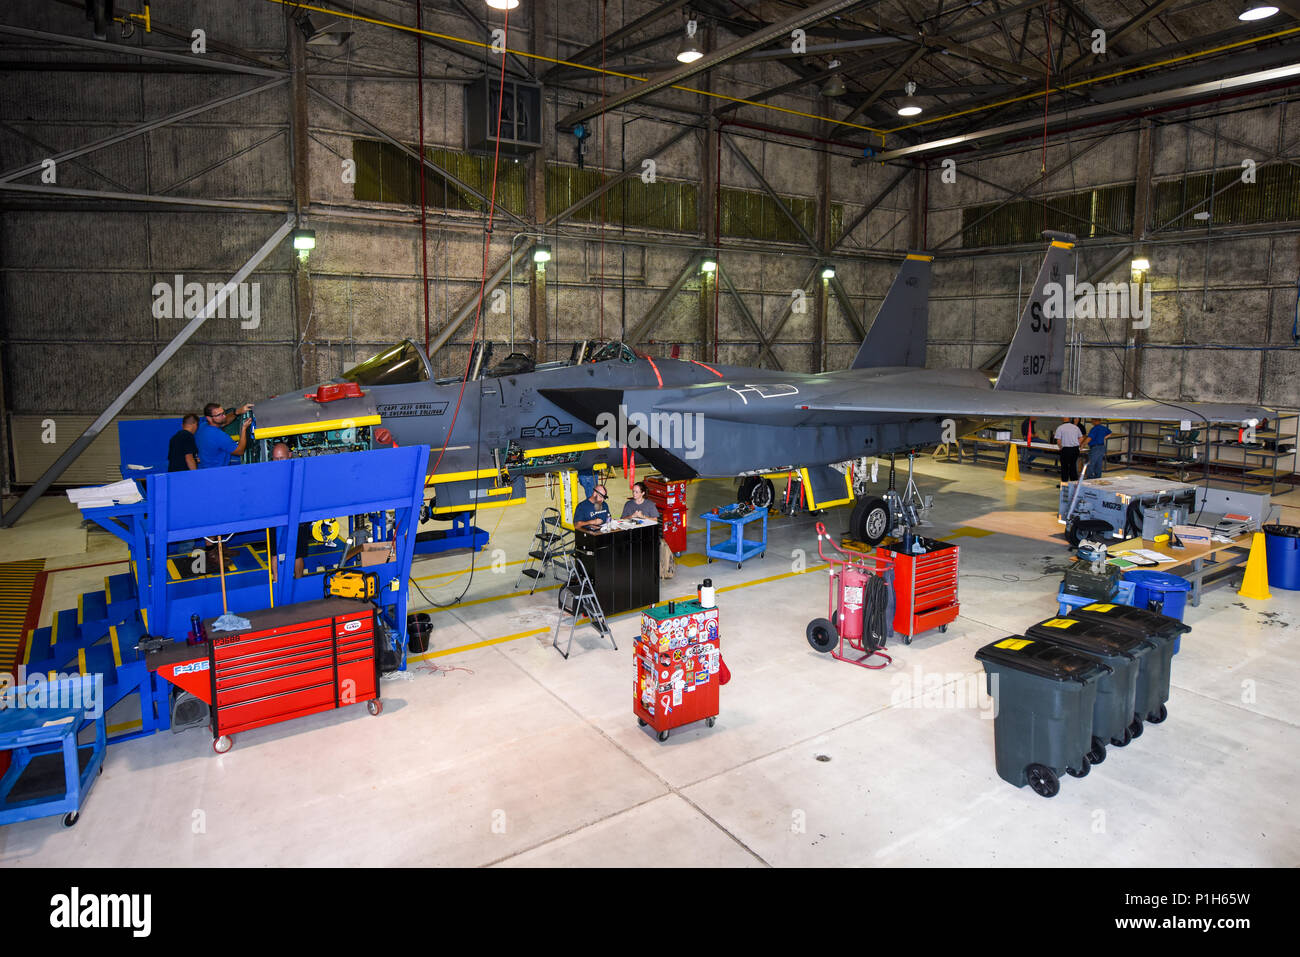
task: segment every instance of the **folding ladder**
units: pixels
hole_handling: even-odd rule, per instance
[[[585,615],[597,633],[609,639],[614,650],[618,650],[587,571],[581,560],[570,553],[555,561],[554,569],[567,573],[559,592],[559,604],[562,614],[557,622],[552,644],[567,660],[570,651],[574,633],[579,618]],[[558,647],[558,637],[567,618],[570,628],[568,640],[564,649]]]

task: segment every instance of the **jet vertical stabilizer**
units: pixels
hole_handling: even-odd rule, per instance
[[[883,367],[925,366],[928,323],[928,300],[932,255],[909,252],[879,309],[850,368],[855,369]]]
[[[1021,315],[1014,336],[995,385],[995,389],[1022,392],[1057,393],[1061,392],[1061,375],[1065,367],[1066,319],[1063,310],[1046,308],[1047,301],[1052,298],[1057,305],[1064,303],[1067,277],[1072,274],[1075,236],[1046,230],[1043,234],[1050,244],[1029,298]]]

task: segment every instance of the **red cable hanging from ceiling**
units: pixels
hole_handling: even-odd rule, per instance
[[[472,364],[486,290],[486,284],[495,210],[498,179],[502,108],[504,97],[505,62],[506,58],[504,51],[508,37],[509,11],[506,10],[503,23],[501,64],[493,162],[493,169],[481,268],[480,287],[471,334],[466,364],[454,410],[447,429],[446,439],[429,474],[436,474],[444,454],[451,441]]]
[[[604,191],[600,198],[600,260],[598,324],[598,338],[604,339],[605,258],[606,218],[606,199],[609,191]],[[606,22],[607,0],[601,0],[601,66],[602,72],[600,80],[602,102],[606,96]],[[599,133],[600,139],[600,152],[599,159],[600,177],[603,185],[606,177],[605,154],[605,122],[606,112],[601,112],[600,117]],[[623,211],[624,219],[626,219],[626,210]]]

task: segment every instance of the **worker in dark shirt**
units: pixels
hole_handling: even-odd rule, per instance
[[[301,578],[305,573],[305,560],[308,554],[312,533],[312,523],[299,523],[295,554],[295,578]],[[291,459],[293,455],[292,449],[285,442],[276,442],[271,449],[271,461],[279,461]],[[273,544],[278,552],[278,544],[274,539],[277,530],[272,529]]]
[[[1106,452],[1106,440],[1113,433],[1102,419],[1094,419],[1092,428],[1088,433],[1085,441],[1086,449],[1088,453],[1088,478],[1099,478],[1103,471]]]
[[[654,502],[646,498],[646,486],[640,482],[635,482],[632,487],[632,498],[626,502],[620,517],[624,519],[634,518],[639,519],[658,520],[660,515]]]
[[[610,512],[606,503],[607,497],[607,490],[603,484],[597,484],[593,489],[589,498],[582,501],[575,508],[573,518],[574,528],[586,531],[596,531],[610,519]]]
[[[168,453],[168,473],[198,469],[198,449],[195,439],[195,434],[198,428],[199,420],[196,414],[190,413],[183,417],[181,429],[170,438]]]

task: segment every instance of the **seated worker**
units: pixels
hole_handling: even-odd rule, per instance
[[[208,403],[204,410],[205,421],[199,425],[195,438],[198,448],[200,468],[211,468],[233,464],[232,456],[239,456],[245,451],[251,419],[246,419],[241,423],[239,440],[224,433],[223,428],[230,418],[229,413],[218,403]],[[238,415],[253,409],[252,403],[248,403],[236,410]]]
[[[598,531],[610,518],[610,512],[606,504],[607,492],[604,484],[597,484],[592,491],[590,497],[579,503],[574,509],[573,522],[575,529],[586,531]]]
[[[312,523],[300,523],[298,528],[297,543],[295,551],[295,578],[303,577],[305,573],[305,560],[307,556],[312,534]],[[273,445],[271,452],[272,461],[286,460],[292,457],[292,451],[286,443],[278,442]],[[272,543],[275,544],[275,530],[272,530]]]
[[[182,420],[182,428],[170,438],[168,453],[168,473],[198,469],[198,449],[195,439],[195,433],[198,429],[199,419],[195,413],[185,414]]]
[[[635,482],[632,487],[632,498],[625,503],[620,517],[626,519],[630,518],[658,520],[660,515],[654,502],[646,498],[646,488],[642,482]]]

